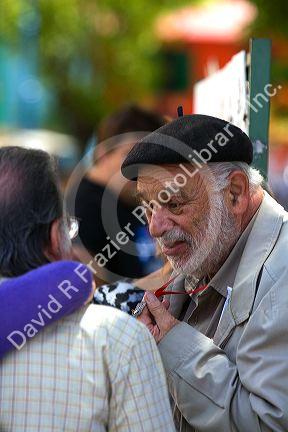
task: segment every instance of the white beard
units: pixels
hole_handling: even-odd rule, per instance
[[[223,195],[221,193],[213,194],[213,202],[210,201],[210,212],[207,217],[198,233],[193,235],[187,233],[177,226],[158,239],[161,249],[166,242],[186,241],[189,245],[189,252],[183,256],[167,257],[173,268],[178,272],[184,273],[185,276],[191,276],[198,280],[207,275],[216,273],[236,242],[241,232],[237,226],[233,216],[229,214],[225,204]]]

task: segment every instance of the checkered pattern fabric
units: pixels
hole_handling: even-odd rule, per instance
[[[96,305],[90,305],[44,329],[24,346],[22,350],[11,353],[2,360],[0,370],[0,431],[18,432],[109,431],[138,432],[174,431],[164,372],[156,344],[146,328],[133,318],[114,308]]]

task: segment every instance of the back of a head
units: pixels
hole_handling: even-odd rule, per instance
[[[151,132],[162,126],[166,123],[165,119],[160,115],[155,112],[144,109],[136,105],[129,105],[106,118],[101,122],[98,131],[98,137],[100,142],[108,139],[114,136],[131,132]]]
[[[48,154],[39,150],[26,149],[19,147],[5,147],[0,149],[0,274],[7,277],[16,276],[23,274],[30,270],[48,262],[43,249],[50,243],[50,228],[53,221],[62,216],[62,206],[57,184],[56,170],[54,162]]]

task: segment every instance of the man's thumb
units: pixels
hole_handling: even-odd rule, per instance
[[[163,317],[163,314],[167,313],[167,309],[165,307],[154,294],[150,292],[146,292],[145,295],[144,300],[146,301],[148,309],[155,319],[157,321],[158,319]]]

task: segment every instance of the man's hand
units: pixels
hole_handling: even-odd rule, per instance
[[[150,292],[146,292],[143,300],[146,301],[147,307],[146,306],[142,313],[138,318],[138,320],[145,324],[155,339],[158,344],[161,340],[179,321],[177,320],[168,312],[169,302],[164,299],[161,303],[158,299],[154,294]]]

